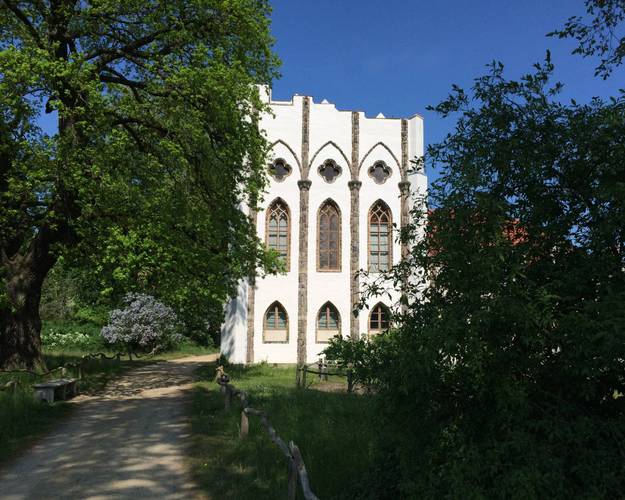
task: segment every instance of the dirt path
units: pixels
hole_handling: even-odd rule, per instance
[[[215,361],[216,355],[187,358],[140,367],[111,382],[102,396],[77,399],[78,407],[68,419],[21,457],[0,472],[0,498],[4,500],[41,499],[138,499],[142,498],[165,499],[189,499],[204,498],[195,487],[185,466],[185,448],[188,444],[189,431],[186,407],[193,378],[192,371],[202,363]]]

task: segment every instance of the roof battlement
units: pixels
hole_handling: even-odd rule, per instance
[[[319,102],[315,102],[314,97],[307,95],[294,94],[290,100],[274,100],[272,96],[272,91],[269,86],[259,86],[259,91],[263,100],[271,106],[291,106],[295,104],[297,100],[309,98],[311,105],[320,106],[328,106],[334,108],[336,111],[348,113],[356,112],[362,115],[364,119],[375,120],[399,120],[404,119],[411,120],[415,118],[423,120],[423,115],[416,113],[408,117],[387,117],[381,112],[374,116],[367,116],[364,111],[356,110],[349,110],[337,109],[335,104],[324,98]]]

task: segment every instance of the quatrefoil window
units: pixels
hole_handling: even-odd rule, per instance
[[[277,159],[269,166],[269,172],[272,177],[279,182],[283,181],[287,177],[292,173],[292,167],[286,163],[285,159]]]
[[[341,174],[342,170],[340,166],[338,166],[334,160],[328,159],[320,166],[318,170],[319,174],[323,177],[326,182],[331,183],[335,181]]]
[[[377,161],[369,168],[368,172],[370,177],[372,177],[377,184],[383,184],[390,177],[392,172],[390,167],[386,163],[382,161]]]

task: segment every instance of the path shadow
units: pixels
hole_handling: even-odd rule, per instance
[[[189,440],[187,406],[190,386],[197,363],[177,363],[173,369],[171,363],[163,362],[140,367],[107,386],[106,394],[81,402],[71,417],[0,474],[0,498],[7,500],[51,498],[84,499],[155,498],[178,499],[205,498],[196,488],[188,473],[185,462]]]

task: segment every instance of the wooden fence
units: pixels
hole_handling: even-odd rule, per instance
[[[239,398],[242,407],[241,414],[240,439],[246,438],[249,433],[249,416],[253,415],[259,418],[262,427],[286,458],[288,467],[288,479],[287,496],[288,500],[295,500],[298,480],[305,500],[320,500],[312,491],[308,475],[301,453],[297,445],[292,440],[288,444],[279,436],[269,420],[265,412],[251,407],[247,393],[236,388],[229,383],[230,378],[224,371],[223,367],[219,366],[216,371],[215,381],[221,386],[221,391],[224,396],[224,406],[226,410],[231,409],[233,398]]]
[[[345,377],[347,380],[347,392],[353,392],[354,386],[354,373],[353,366],[350,364],[344,365],[337,362],[330,361],[320,358],[317,363],[305,364],[298,368],[302,376],[297,378],[301,381],[301,385],[305,388],[307,388],[308,373],[318,375],[320,381],[323,380],[327,381],[329,376],[336,376]]]

